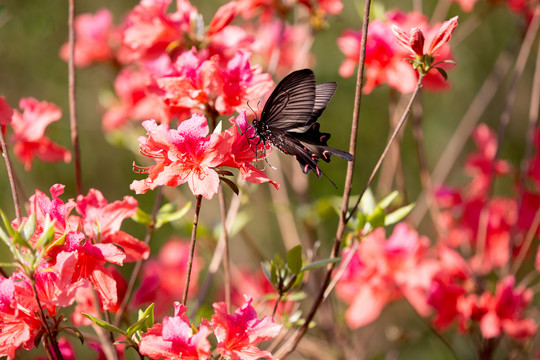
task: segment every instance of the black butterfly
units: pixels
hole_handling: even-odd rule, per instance
[[[319,131],[320,124],[316,122],[326,107],[336,90],[337,86],[335,82],[316,84],[314,73],[309,68],[293,72],[287,76],[277,85],[264,106],[260,119],[253,121],[253,126],[260,140],[265,143],[269,142],[283,152],[293,156],[299,163],[304,173],[307,174],[312,169],[319,178],[324,174],[317,165],[319,158],[329,163],[331,155],[336,155],[350,162],[354,158],[350,153],[327,146],[327,142],[330,137],[330,133],[323,133]],[[334,186],[336,185],[329,179]]]

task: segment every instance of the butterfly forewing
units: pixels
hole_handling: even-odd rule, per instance
[[[315,91],[315,78],[313,72],[307,68],[290,74],[280,82],[264,106],[261,118],[265,125],[278,128],[284,130],[292,131],[309,123],[313,113],[315,101],[314,95]]]

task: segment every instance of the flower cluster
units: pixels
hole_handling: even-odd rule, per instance
[[[532,300],[533,291],[522,284],[518,284],[514,273],[521,267],[524,256],[532,247],[530,231],[539,232],[537,216],[540,196],[540,186],[533,189],[517,189],[522,201],[509,197],[492,197],[490,189],[495,178],[510,174],[510,167],[505,161],[495,159],[497,143],[494,133],[484,124],[476,128],[473,137],[479,150],[468,156],[465,168],[471,180],[462,190],[443,186],[435,193],[442,212],[439,219],[442,232],[435,245],[430,245],[428,240],[402,224],[397,225],[391,237],[386,240],[383,231],[379,229],[368,235],[359,245],[337,287],[337,294],[350,305],[346,313],[347,324],[353,329],[375,320],[387,302],[405,297],[422,317],[428,317],[433,312],[432,322],[436,329],[443,331],[455,323],[462,333],[473,333],[478,330],[485,340],[505,335],[515,340],[522,341],[530,339],[537,332],[537,325],[526,311]],[[538,184],[537,164],[540,158],[538,154],[530,161],[529,172],[532,183]],[[496,271],[511,271],[511,273],[494,281],[491,275]]]
[[[430,48],[426,54],[434,55],[436,53],[438,62],[453,59],[450,47],[446,43],[449,39],[451,31],[444,30],[449,22],[454,28],[458,21],[454,19],[444,24],[429,26],[427,17],[417,12],[405,13],[398,10],[387,12],[385,20],[377,19],[369,23],[365,61],[366,69],[366,83],[363,90],[367,95],[377,86],[385,84],[402,93],[411,93],[416,86],[418,73],[402,59],[410,57],[411,53],[424,55],[423,47],[424,39],[432,44]],[[338,46],[346,57],[339,70],[341,76],[350,77],[353,73],[359,59],[360,44],[362,35],[360,31],[348,29],[338,39]],[[431,90],[444,90],[449,88],[449,84],[440,73],[431,71],[426,74],[423,84],[425,88]],[[414,52],[409,45],[403,48],[403,42],[392,35],[396,28],[401,29],[415,29],[417,35],[421,34],[422,41],[418,40],[414,45]],[[444,63],[438,66],[445,69],[450,69],[450,64]],[[407,30],[401,30],[404,34]],[[447,35],[441,38],[441,34]]]
[[[217,339],[216,352],[221,356],[232,359],[275,359],[270,352],[262,350],[258,347],[260,343],[274,338],[279,334],[281,326],[274,323],[271,317],[267,316],[260,320],[257,319],[257,314],[251,305],[252,299],[246,295],[244,304],[231,315],[227,313],[226,303],[214,303],[214,314],[210,322],[204,318],[200,326],[195,329],[190,323],[186,315],[187,307],[175,302],[175,312],[173,317],[164,317],[163,324],[157,323],[143,335],[140,344],[140,353],[154,359],[176,359],[180,357],[184,359],[203,360],[211,359],[211,345],[207,338],[212,332],[211,327]]]
[[[141,172],[149,173],[148,179],[134,181],[130,188],[138,193],[144,193],[159,186],[177,186],[187,182],[194,195],[200,195],[208,199],[217,193],[220,180],[220,168],[231,167],[239,169],[242,178],[253,183],[269,182],[278,188],[278,184],[268,178],[262,170],[254,167],[251,162],[264,158],[271,148],[259,144],[258,137],[254,136],[254,130],[246,121],[245,112],[236,118],[231,118],[232,126],[227,130],[219,134],[215,133],[208,135],[209,129],[206,118],[201,115],[195,115],[179,124],[177,129],[171,129],[165,124],[158,125],[154,120],[145,121],[143,125],[147,131],[148,138],[140,137],[140,153],[155,160],[156,164],[147,168],[136,168]],[[262,147],[262,153],[257,150]],[[240,133],[236,130],[238,125]]]

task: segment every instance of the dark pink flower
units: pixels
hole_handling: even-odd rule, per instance
[[[259,349],[258,345],[263,341],[266,341],[276,337],[280,333],[281,326],[274,323],[271,317],[267,316],[260,320],[257,319],[257,314],[251,305],[252,299],[246,295],[245,302],[241,308],[237,309],[233,315],[228,315],[226,303],[213,303],[215,313],[212,317],[211,323],[218,341],[217,348],[217,352],[223,356],[228,357],[232,360],[256,360],[261,358],[270,359],[275,359],[270,352]]]
[[[184,284],[186,273],[185,269],[188,261],[189,253],[189,243],[176,238],[170,238],[161,248],[159,254],[156,258],[152,258],[145,262],[142,271],[142,277],[140,286],[135,294],[132,305],[135,307],[145,304],[154,303],[156,316],[162,315],[169,311],[170,304],[177,299],[182,297],[183,288],[178,284]],[[202,267],[202,259],[196,255],[193,259],[189,293],[194,294],[197,290],[198,275]]]
[[[109,204],[100,191],[95,189],[90,189],[87,196],[79,195],[77,199],[77,205],[76,210],[82,217],[81,222],[84,232],[86,235],[103,244],[109,243],[118,245],[126,254],[125,262],[130,262],[148,258],[150,250],[149,246],[130,235],[120,230],[121,225],[123,220],[136,214],[138,203],[132,196],[125,196],[123,200],[110,203]]]
[[[111,244],[100,244],[92,245],[85,237],[83,233],[69,232],[66,237],[65,243],[62,247],[62,252],[56,257],[61,256],[63,252],[72,253],[76,256],[75,271],[72,276],[72,281],[74,282],[81,278],[89,281],[92,285],[99,296],[105,310],[109,309],[117,304],[118,298],[116,281],[111,271],[105,267],[105,263],[110,263],[122,265],[125,258],[124,252],[117,247]]]
[[[119,41],[116,29],[114,29],[112,24],[113,18],[111,12],[106,9],[99,9],[95,15],[90,13],[78,15],[75,21],[75,26],[76,40],[74,56],[75,64],[80,67],[88,66],[94,62],[104,61],[112,59],[114,56],[112,45],[113,40]],[[63,60],[67,61],[69,57],[69,46],[66,42],[60,49],[60,56]]]
[[[71,155],[68,150],[54,143],[44,135],[45,129],[49,124],[60,119],[61,115],[61,111],[56,105],[44,101],[40,102],[33,98],[21,98],[19,106],[23,113],[15,110],[12,119],[12,126],[14,133],[11,140],[14,144],[14,152],[21,162],[23,162],[27,171],[31,169],[34,155],[46,162],[71,161]]]
[[[521,287],[515,287],[515,281],[512,276],[508,276],[499,281],[494,296],[488,293],[484,293],[481,303],[485,309],[485,313],[480,320],[480,328],[485,338],[491,338],[499,336],[503,333],[516,340],[525,340],[536,334],[537,326],[533,319],[525,318],[523,313],[531,302],[533,295],[532,290]]]
[[[419,235],[401,222],[396,227],[391,237],[386,241],[383,228],[377,229],[365,238],[360,244],[347,269],[341,278],[336,288],[338,296],[350,305],[346,312],[345,316],[348,326],[354,329],[374,321],[380,314],[385,305],[404,296],[415,308],[417,312],[424,316],[430,312],[427,303],[427,293],[433,275],[439,266],[435,261],[426,258],[426,252],[429,246],[429,240]]]
[[[205,117],[195,114],[191,118],[180,123],[177,129],[171,129],[164,124],[158,125],[153,120],[142,122],[148,133],[148,138],[139,137],[141,154],[152,158],[156,161],[156,165],[146,168],[137,168],[141,172],[149,173],[148,179],[133,182],[130,188],[138,193],[144,193],[159,186],[177,186],[187,182],[194,195],[202,195],[209,200],[217,192],[219,184],[218,168],[227,166],[239,168],[243,177],[247,180],[256,183],[271,182],[266,176],[248,163],[256,159],[259,160],[263,157],[256,158],[253,143],[254,139],[242,139],[235,127],[230,130],[220,134],[215,133],[208,135],[209,128]],[[242,126],[247,130],[247,124],[244,117],[240,117]]]
[[[105,131],[110,131],[119,129],[126,125],[130,120],[142,121],[148,119],[154,119],[161,123],[170,123],[171,115],[163,100],[153,89],[157,87],[155,80],[149,71],[126,66],[118,75],[115,80],[114,86],[118,99],[113,102],[108,108],[103,117],[103,127]]]
[[[6,356],[9,360],[14,359],[16,350],[22,347],[30,351],[34,346],[34,340],[41,330],[41,323],[37,315],[38,309],[33,296],[29,282],[20,281],[13,276],[7,279],[0,277],[0,356]]]
[[[174,304],[175,312],[173,317],[164,317],[163,324],[157,323],[144,334],[143,333],[139,348],[140,353],[154,359],[158,359],[173,360],[177,359],[194,360],[204,360],[211,359],[210,344],[207,338],[211,331],[208,323],[204,318],[202,323],[195,332],[186,315],[187,307],[177,302]]]
[[[4,96],[0,96],[0,126],[2,126],[2,130],[7,125],[11,124],[13,114],[13,110],[10,105],[6,101]]]

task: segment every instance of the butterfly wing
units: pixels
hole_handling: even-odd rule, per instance
[[[307,124],[311,122],[316,103],[316,86],[315,77],[312,71],[308,69],[304,69],[292,73],[285,77],[277,86],[267,101],[262,111],[259,123],[263,124],[269,127],[275,128],[287,131],[302,132]]]

